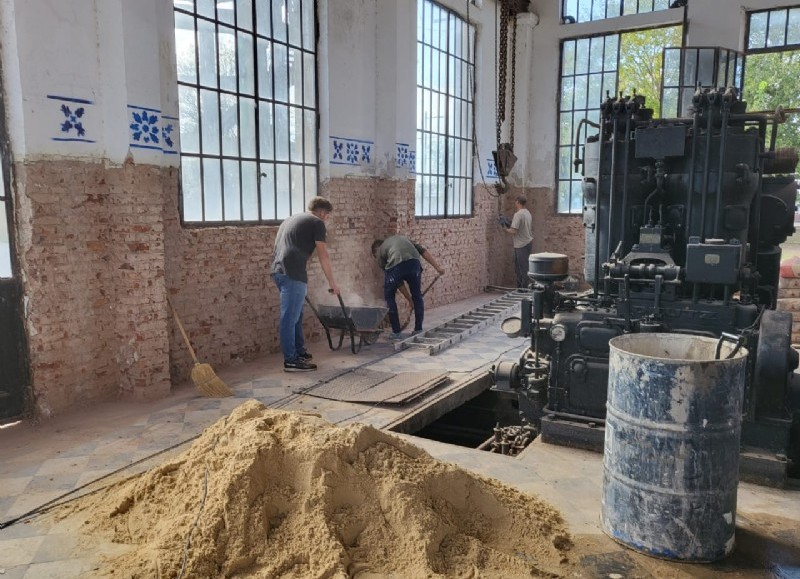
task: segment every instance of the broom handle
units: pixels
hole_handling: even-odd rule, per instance
[[[187,334],[178,316],[178,315],[169,298],[166,299],[176,322],[184,339],[189,350],[193,360],[195,364],[199,363],[191,344]]]

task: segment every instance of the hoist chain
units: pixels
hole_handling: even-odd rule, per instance
[[[517,29],[517,14],[514,13],[512,21],[512,35],[511,56],[512,60],[511,65],[511,93],[510,134],[510,138],[509,142],[513,151],[514,140],[515,118],[515,92],[516,70],[516,51]]]
[[[499,2],[500,8],[499,38],[498,43],[499,48],[498,61],[498,87],[497,104],[496,127],[496,142],[498,149],[501,142],[501,130],[502,124],[505,120],[506,106],[507,64],[508,36],[508,29],[509,9],[505,2]]]

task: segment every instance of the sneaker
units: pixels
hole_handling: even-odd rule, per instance
[[[309,361],[313,358],[312,354],[311,354],[307,352],[302,352],[304,353],[299,353],[297,357],[300,360]]]
[[[391,333],[388,335],[388,339],[393,340],[399,340],[403,339],[403,335],[401,331],[396,333]]]
[[[415,336],[416,335],[421,334],[425,331],[421,329],[419,330],[415,330],[411,332],[411,336]]]
[[[300,358],[299,358],[291,362],[284,362],[284,371],[288,372],[292,372],[313,371],[317,369],[316,365]]]

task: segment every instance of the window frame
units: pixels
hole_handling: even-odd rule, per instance
[[[182,143],[179,151],[178,206],[180,223],[185,228],[261,226],[279,224],[288,216],[305,211],[308,199],[318,194],[320,184],[319,103],[319,79],[318,58],[319,26],[316,0],[298,0],[296,32],[292,32],[288,15],[284,19],[281,38],[276,36],[275,9],[270,2],[235,2],[232,19],[221,18],[218,4],[213,2],[213,17],[200,11],[199,2],[191,2],[191,8],[178,7],[180,0],[172,3],[177,34],[179,15],[192,20],[192,33],[194,54],[192,80],[188,82],[176,71],[179,102],[181,90],[192,91],[196,109],[196,151],[186,152]],[[194,159],[199,168],[199,219],[187,219],[184,174],[187,159]],[[213,94],[216,101],[216,153],[204,151],[202,94]],[[201,79],[200,23],[210,27],[214,45],[213,68],[216,77],[210,86]],[[217,165],[219,183],[218,202],[220,219],[207,218],[205,182],[205,159]],[[220,31],[231,35],[234,48],[233,65],[235,69],[234,88],[223,88],[220,66]],[[235,154],[226,153],[224,146],[223,94],[233,98],[237,125]],[[239,169],[231,172],[234,183],[238,177],[236,215],[226,219],[225,161],[235,162]],[[285,55],[285,97],[278,96],[275,78],[279,68],[275,54],[275,47],[283,48]],[[272,157],[263,157],[262,109],[267,109],[272,119],[270,136]],[[252,134],[245,134],[242,123],[243,101],[250,101]],[[254,184],[255,189],[249,197],[256,216],[245,218],[245,188]],[[286,159],[278,159],[276,137],[285,135]],[[283,107],[286,118],[285,133],[279,129],[276,106]],[[242,87],[242,70],[252,73],[249,92]],[[277,167],[285,167],[285,193],[279,193],[284,187],[279,184]],[[252,143],[253,155],[246,155],[242,152],[244,136]],[[296,81],[292,84],[292,54],[297,55]],[[258,55],[260,47],[270,47],[271,59]],[[259,28],[259,17],[266,19],[268,34]],[[313,143],[306,143],[306,132],[310,126],[313,131]],[[268,176],[264,171],[272,167],[272,184],[264,184]],[[251,44],[246,52],[242,51],[242,38]],[[300,86],[299,95],[293,96],[292,86]],[[243,163],[252,164],[246,178]],[[290,136],[296,127],[297,139],[293,144]],[[299,169],[300,185],[293,191]],[[250,62],[243,65],[242,55],[248,55]],[[247,8],[247,17],[238,11],[243,6]],[[264,94],[261,84],[268,84],[268,94]],[[298,159],[293,157],[292,149],[299,151]],[[265,197],[270,186],[272,193],[270,198]],[[309,69],[314,78],[307,79]]]
[[[416,219],[473,218],[475,205],[474,191],[475,101],[475,87],[477,32],[476,27],[463,16],[433,0],[418,0],[417,16],[416,59],[417,68],[415,90],[417,105],[415,136],[416,148],[415,189],[415,202],[414,211]],[[434,9],[447,16],[446,35],[443,48],[440,44],[435,45],[419,35],[420,28],[424,29],[426,24],[425,15],[428,4],[431,8],[431,22]],[[431,100],[434,94],[444,101],[444,132],[436,132],[431,124],[426,130],[424,108],[420,109],[420,103],[424,100]],[[444,74],[440,72],[440,79],[444,76],[446,87],[434,88],[435,83],[425,84],[425,72],[436,55],[446,63]],[[429,154],[432,150],[434,137],[444,143],[442,173],[434,172]],[[462,111],[460,117],[463,130],[452,131],[450,115],[451,101],[457,102]],[[450,152],[451,142],[459,143],[461,173],[455,174],[450,162]],[[456,92],[457,77],[451,70],[451,61],[463,65],[460,77],[462,89],[466,88],[467,94]],[[461,52],[455,51],[452,38],[456,26],[462,26],[462,43]],[[432,186],[425,187],[426,180],[437,179],[445,181],[443,190],[432,191]],[[425,60],[425,48],[429,52],[429,60]],[[437,202],[436,208],[431,209],[431,202]],[[453,165],[457,167],[458,163],[453,155]],[[424,146],[427,136],[428,148]],[[428,204],[425,212],[425,199]]]
[[[800,19],[800,4],[793,4],[785,6],[747,11],[744,38],[744,54],[747,55],[789,51],[794,50],[800,50],[800,37],[797,42],[791,43],[787,43],[789,29],[790,13],[795,10],[798,15],[798,19]],[[772,13],[786,12],[786,23],[784,27],[784,44],[773,46],[767,46],[769,43],[769,24]],[[765,30],[764,46],[755,48],[750,47],[750,40],[752,29],[752,16],[766,13],[767,19]]]
[[[595,3],[599,3],[601,0],[561,0],[560,7],[560,25],[578,24],[601,21],[619,17],[658,12],[670,9],[671,0],[614,0],[613,4],[618,5],[617,13],[613,13],[609,14],[609,9],[614,7],[609,7],[610,0],[602,0],[604,4],[602,10],[604,16],[595,18]],[[590,19],[579,19],[580,9],[581,4],[585,4],[589,4]],[[625,7],[626,1],[632,2],[636,2],[636,10],[631,12],[626,12]],[[567,13],[567,4],[574,1],[576,10],[574,15]],[[647,10],[641,10],[642,3],[651,4],[651,9]],[[656,8],[657,3],[666,5],[662,8]]]

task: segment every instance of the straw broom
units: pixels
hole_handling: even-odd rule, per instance
[[[192,347],[187,334],[180,320],[176,311],[168,297],[167,301],[176,322],[185,341],[194,362],[194,365],[191,371],[191,379],[197,389],[206,397],[226,397],[234,395],[231,390],[215,373],[212,367],[206,363],[200,363]]]

